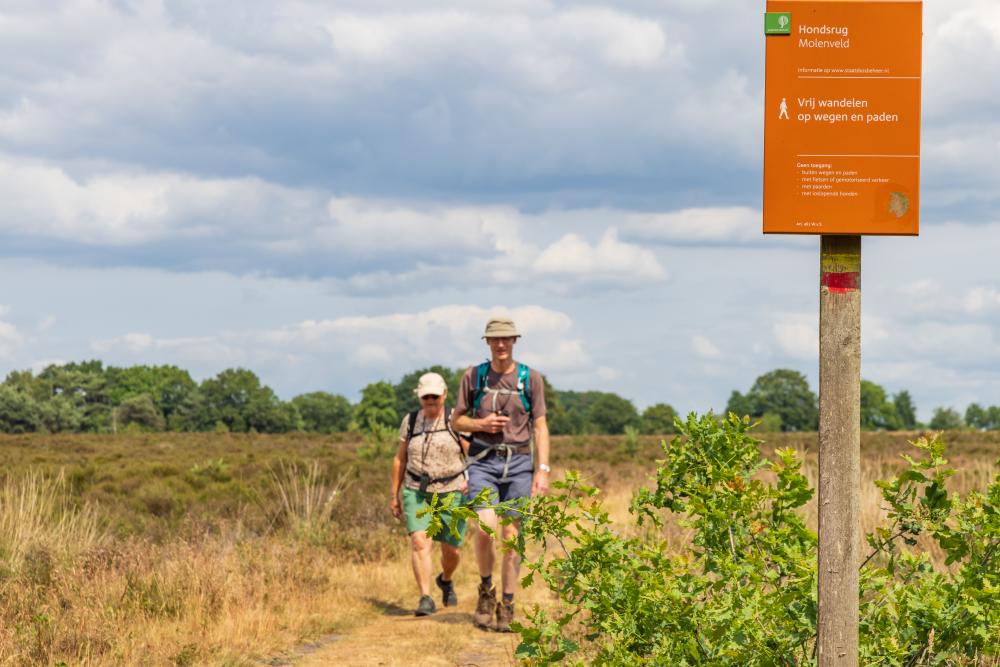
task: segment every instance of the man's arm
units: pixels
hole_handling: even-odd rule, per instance
[[[533,424],[536,464],[536,468],[532,484],[532,495],[543,495],[548,493],[550,473],[541,467],[543,465],[548,467],[550,462],[550,440],[546,417],[542,416],[534,419]]]
[[[491,414],[483,418],[475,418],[455,412],[452,417],[452,428],[457,432],[478,433],[500,433],[509,420],[509,417],[495,414]]]
[[[459,387],[456,404],[451,417],[452,429],[457,432],[470,433],[500,433],[508,421],[508,417],[492,414],[482,418],[471,417],[468,413],[472,412],[473,386],[474,368],[469,368],[463,377]]]

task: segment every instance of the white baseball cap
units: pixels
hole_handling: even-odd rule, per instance
[[[445,393],[447,389],[446,382],[439,373],[429,372],[420,377],[415,392],[418,397],[422,397],[428,395],[441,395]]]

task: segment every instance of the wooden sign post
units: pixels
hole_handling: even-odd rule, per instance
[[[919,185],[922,3],[918,0],[768,0],[765,18],[766,52],[763,232],[821,235],[819,352],[820,359],[818,618],[817,657],[820,666],[858,666],[860,531],[860,391],[861,235],[917,235],[919,230]]]

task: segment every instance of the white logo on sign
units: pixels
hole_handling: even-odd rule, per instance
[[[789,117],[786,98],[782,98],[779,109],[779,119],[790,119]]]
[[[790,17],[783,15],[778,18],[778,24],[781,29],[783,29],[787,27],[789,23],[789,18]]]

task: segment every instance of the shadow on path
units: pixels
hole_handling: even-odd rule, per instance
[[[371,597],[366,597],[365,601],[380,611],[383,615],[390,616],[413,616],[414,610],[405,608],[395,603],[389,602]]]
[[[343,636],[336,634],[331,634],[319,638],[316,640],[302,644],[294,648],[289,654],[260,660],[259,663],[271,667],[281,667],[293,665],[300,659],[304,657],[324,649],[331,644],[339,640]]]

